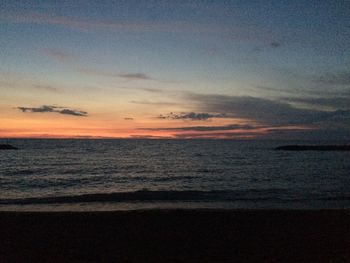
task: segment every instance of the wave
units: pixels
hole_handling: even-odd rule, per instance
[[[27,169],[18,169],[20,170],[12,171],[4,171],[3,175],[4,174],[6,176],[14,176],[21,175],[25,176],[28,175],[32,175],[36,173],[36,171]]]
[[[158,191],[138,190],[140,191],[128,192],[102,193],[88,194],[50,197],[40,197],[16,199],[0,199],[0,204],[45,204],[68,203],[95,202],[115,202],[138,201],[225,201],[234,200],[245,199],[249,198],[239,191],[235,192],[231,191]],[[260,197],[260,199],[266,199],[266,197]]]
[[[61,196],[51,197],[36,197],[32,198],[12,199],[0,199],[0,204],[45,204],[68,203],[95,202],[115,202],[138,201],[207,201],[212,201],[219,198],[223,195],[229,192],[219,191],[157,191],[139,190],[141,191],[127,192],[105,193],[86,194],[78,195]]]
[[[110,202],[157,201],[170,201],[174,202],[179,201],[188,201],[207,202],[220,201],[224,202],[231,201],[258,201],[289,200],[287,196],[284,195],[285,191],[281,189],[267,189],[265,190],[260,190],[214,191],[154,191],[142,190],[131,192],[98,193],[90,194],[73,195],[49,197],[39,197],[15,199],[0,199],[0,204],[4,205],[7,204],[49,204],[72,203],[101,202]]]
[[[174,202],[178,201],[183,202],[210,202],[257,201],[274,201],[283,202],[306,201],[316,200],[329,201],[343,201],[350,200],[350,196],[318,197],[293,197],[284,190],[282,189],[268,189],[258,190],[253,190],[221,191],[156,191],[142,190],[131,192],[98,193],[90,194],[72,195],[49,197],[39,197],[15,199],[0,199],[0,205],[15,205],[38,204],[53,204],[76,203],[105,202]]]

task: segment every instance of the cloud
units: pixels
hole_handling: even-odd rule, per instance
[[[350,87],[344,87],[330,88],[328,84],[326,85],[317,85],[315,88],[312,84],[310,88],[303,87],[283,88],[264,86],[258,86],[251,88],[255,91],[257,91],[261,94],[262,92],[268,96],[277,98],[282,101],[293,103],[293,101],[297,102],[306,99],[305,103],[317,105],[323,105],[331,107],[331,101],[337,102],[337,99],[340,105],[346,105],[346,100],[350,100]],[[339,104],[335,104],[335,109],[339,105]],[[325,102],[328,100],[330,102]]]
[[[82,111],[71,109],[65,107],[53,106],[43,105],[43,106],[35,108],[25,107],[16,107],[23,112],[40,113],[56,113],[66,115],[71,115],[75,116],[84,117],[88,116],[88,113],[84,111]]]
[[[80,19],[64,16],[54,16],[42,13],[0,13],[0,18],[19,23],[27,23],[46,24],[65,27],[77,30],[86,30],[90,29],[95,30],[101,29],[110,30],[141,31],[150,31],[167,32],[184,31],[189,30],[192,24],[191,23],[179,21],[180,22],[167,22],[161,21],[157,22],[141,21],[115,20],[110,20],[100,21],[94,20]]]
[[[123,119],[129,121],[134,120],[134,118],[126,117]]]
[[[73,60],[77,60],[77,57],[72,54],[59,50],[47,49],[44,51],[47,56],[57,61],[62,63],[71,64],[71,66],[73,66],[80,72],[87,75],[94,75],[107,77],[118,78],[126,80],[157,80],[144,73],[137,73],[139,72],[133,73],[116,73],[93,69],[85,68],[80,65],[74,65]]]
[[[148,135],[130,135],[130,138],[137,139],[170,139],[171,137],[160,136]]]
[[[40,13],[12,12],[0,12],[0,18],[11,22],[20,23],[26,23],[41,24],[65,27],[70,29],[83,31],[90,30],[100,31],[101,30],[107,30],[131,32],[160,32],[200,34],[207,36],[208,34],[220,36],[228,40],[235,41],[263,42],[264,43],[274,43],[273,38],[274,38],[270,30],[256,25],[239,26],[219,24],[189,22],[184,20],[178,21],[148,21],[112,20],[95,20],[69,17],[65,16],[54,16],[50,14]]]
[[[276,126],[240,124],[229,124],[231,125],[217,126],[205,126],[171,127],[147,128],[139,128],[139,130],[154,131],[172,131],[177,133],[172,134],[173,138],[186,139],[213,139],[217,138],[230,139],[240,139],[257,138],[255,137],[264,138],[274,138],[274,133],[278,136],[284,136],[284,139],[288,139],[288,134],[294,134],[292,133],[302,134],[302,132],[307,135],[312,128],[306,127],[292,126]]]
[[[307,98],[303,97],[305,98],[282,98],[283,101],[295,103],[300,103],[315,106],[329,107],[335,109],[341,109],[345,110],[350,109],[350,98],[346,97],[331,97],[311,98]]]
[[[115,78],[121,78],[125,80],[152,80],[156,81],[157,80],[143,73],[129,73],[125,74],[113,73],[94,69],[80,68],[78,68],[78,71],[84,74],[89,75],[93,75],[106,77]],[[157,93],[162,91],[161,89],[144,87],[128,87],[118,86],[114,88],[120,89],[137,90],[144,90],[144,91]]]
[[[218,132],[220,133],[184,133],[174,134],[173,136],[178,139],[242,139],[255,138],[257,134],[247,134],[247,132],[238,132],[232,133],[226,132],[228,133],[222,132]]]
[[[175,119],[190,120],[194,121],[196,120],[203,121],[207,120],[211,118],[227,118],[226,114],[222,113],[218,114],[206,113],[198,113],[192,112],[174,113],[172,112],[166,115],[160,115],[156,118],[163,119]]]
[[[20,107],[17,108],[23,112],[31,112],[35,113],[40,112],[40,113],[47,112],[53,112],[55,107],[51,106],[49,106],[43,105],[43,106],[36,108]]]
[[[140,90],[152,93],[162,93],[163,91],[163,90],[155,88],[140,87],[124,86],[113,86],[114,89],[131,90],[140,91]],[[153,104],[151,103],[144,103],[137,101],[131,101],[131,103],[140,104]]]
[[[281,126],[277,127],[259,126],[250,126],[248,125],[246,130],[237,128],[237,130],[225,131],[225,126],[221,126],[224,128],[222,131],[218,130],[212,130],[208,130],[179,133],[173,134],[174,138],[185,139],[215,139],[219,138],[224,139],[252,139],[256,138],[265,139],[282,139],[286,140],[291,139],[319,139],[346,138],[350,139],[350,134],[343,131],[339,132],[339,130],[336,131],[336,136],[339,137],[334,137],[335,134],[324,129],[317,130],[310,128],[306,128],[295,126]],[[244,125],[241,125],[242,129]]]
[[[331,85],[350,85],[350,72],[341,72],[343,73],[326,74],[322,76],[318,77],[315,77],[314,80],[316,82]]]
[[[187,98],[198,110],[210,112],[225,112],[227,116],[238,118],[249,119],[265,125],[279,125],[312,124],[322,122],[331,121],[334,123],[345,121],[346,122],[350,122],[350,110],[343,110],[337,109],[332,111],[314,110],[299,108],[297,108],[285,102],[280,101],[254,97],[242,96],[243,97],[209,94],[195,94],[187,94]]]
[[[155,79],[148,75],[143,73],[116,73],[108,72],[94,69],[82,68],[77,69],[82,73],[89,75],[94,75],[108,77],[116,78],[120,78],[126,80],[155,80]]]
[[[144,101],[131,101],[131,103],[138,104],[149,105],[164,106],[172,106],[177,105],[180,103],[170,102],[160,102]]]
[[[61,109],[63,110],[55,111],[61,114],[71,115],[78,116],[87,116],[87,112],[83,111],[80,111],[68,109]]]
[[[145,74],[141,73],[128,73],[126,74],[117,74],[118,77],[130,80],[151,80],[153,79],[149,76]]]
[[[55,93],[59,92],[59,89],[56,87],[55,87],[48,85],[41,85],[35,84],[34,83],[33,88],[40,90],[43,90],[51,92],[55,92]]]
[[[128,86],[130,87],[122,86],[114,86],[113,88],[117,89],[130,90],[140,90],[149,92],[154,93],[162,93],[163,91],[163,90],[155,88],[139,87],[132,87]],[[136,101],[131,101],[131,103],[139,103]],[[145,103],[141,103],[140,101],[140,104],[147,104]]]
[[[271,47],[273,48],[277,48],[281,46],[281,43],[276,41],[272,41],[270,44]]]
[[[243,125],[237,124],[229,124],[231,125],[219,126],[201,126],[177,127],[173,128],[175,127],[168,128],[170,127],[160,128],[139,128],[139,130],[159,131],[221,131],[232,130],[230,131],[239,130],[254,130],[260,128],[262,128],[262,126]]]
[[[58,50],[48,49],[44,50],[45,54],[51,58],[60,62],[70,62],[75,58],[72,54]]]
[[[116,88],[123,89],[128,89],[137,90],[141,90],[154,93],[159,93],[164,92],[160,89],[154,88],[149,88],[133,87],[118,87]]]
[[[291,72],[278,72],[279,75],[284,75],[288,79],[297,79],[302,80],[305,84],[302,86],[295,86],[291,87],[290,85],[278,87],[259,85],[251,88],[261,93],[261,91],[267,92],[276,97],[277,96],[282,94],[287,95],[293,95],[293,97],[328,97],[350,97],[350,72],[344,72],[321,74],[315,74],[311,75],[305,74],[298,74]]]

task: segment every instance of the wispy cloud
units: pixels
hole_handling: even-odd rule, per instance
[[[155,101],[131,101],[131,103],[138,104],[147,105],[164,106],[172,106],[180,104],[178,103],[173,102],[157,101],[159,102]]]
[[[64,16],[54,16],[42,13],[2,13],[0,14],[2,19],[19,23],[26,23],[47,24],[66,27],[71,29],[86,30],[91,29],[95,30],[99,29],[112,30],[140,31],[182,31],[191,24],[184,22],[156,22],[140,21],[118,20],[101,21],[93,20],[81,19]]]
[[[343,99],[350,98],[350,87],[342,86],[335,88],[334,87],[330,88],[328,84],[318,85],[315,88],[312,84],[308,87],[299,86],[299,87],[288,88],[276,87],[265,86],[261,86],[251,87],[256,92],[262,93],[271,97],[278,98],[283,102],[288,96],[292,101],[294,98],[298,99],[298,98],[302,99],[307,98],[345,98]]]
[[[314,74],[300,74],[292,72],[284,71],[279,72],[275,72],[281,75],[285,78],[291,80],[301,80],[305,83],[303,85],[295,86],[288,85],[274,86],[258,85],[251,88],[255,91],[262,92],[270,96],[277,97],[284,96],[290,96],[298,98],[311,97],[317,98],[322,97],[328,98],[329,97],[350,97],[350,72],[343,71],[343,72],[324,73]]]
[[[124,79],[125,80],[155,80],[155,79],[148,75],[144,73],[116,73],[99,70],[94,69],[82,68],[77,69],[82,73],[89,75],[94,75],[107,77]]]
[[[242,139],[255,138],[257,134],[250,134],[246,132],[237,132],[233,133],[227,132],[219,132],[217,133],[184,133],[174,134],[173,136],[178,139]]]
[[[325,138],[324,133],[324,129],[323,131],[310,128],[305,128],[296,126],[264,127],[255,127],[253,126],[245,130],[240,129],[223,131],[218,130],[213,132],[209,130],[197,131],[190,131],[183,133],[177,133],[172,135],[176,138],[183,139],[215,139],[219,138],[224,139],[239,139],[262,138],[268,139],[279,138],[284,139],[299,138],[312,138],[314,139]],[[344,132],[338,134],[344,137],[340,138],[349,138],[349,134],[345,135]],[[318,134],[319,136],[310,137],[310,134]]]
[[[70,65],[81,73],[88,75],[93,75],[114,78],[119,78],[128,81],[137,80],[141,80],[145,81],[152,80],[157,81],[154,78],[144,73],[135,72],[125,73],[117,73],[101,70],[86,68],[76,62],[79,56],[74,55],[65,51],[53,49],[45,49],[44,52],[48,57],[56,61]]]
[[[142,135],[130,135],[130,138],[137,139],[168,139],[168,138],[170,139],[171,137],[160,136],[150,135],[144,135],[140,134]]]
[[[319,98],[312,97],[294,98],[288,97],[286,98],[280,98],[284,101],[294,103],[299,103],[314,106],[328,107],[334,109],[350,110],[350,98],[348,97],[317,97]]]
[[[164,115],[160,115],[156,118],[163,119],[172,119],[181,120],[204,121],[213,118],[227,118],[228,116],[224,113],[215,114],[209,113],[203,113],[189,112],[175,113],[171,112],[171,113]]]
[[[146,21],[114,20],[95,20],[69,17],[65,16],[55,16],[43,13],[10,13],[0,12],[0,19],[18,23],[25,23],[44,24],[63,27],[76,30],[114,30],[130,32],[161,32],[182,33],[213,34],[223,37],[227,40],[234,41],[247,41],[252,42],[275,43],[274,38],[270,30],[261,27],[257,25],[243,26],[229,26],[221,24],[217,24],[197,23],[185,21]]]
[[[314,81],[320,83],[331,85],[350,85],[350,72],[342,72],[340,73],[326,74],[322,76],[316,77],[314,77]]]
[[[124,120],[130,121],[135,119],[130,117],[125,117]]]
[[[76,59],[76,57],[74,55],[67,52],[64,52],[60,50],[50,49],[45,49],[44,51],[47,56],[51,58],[60,62],[70,62],[74,59]]]
[[[171,135],[175,138],[184,139],[213,139],[217,138],[230,139],[241,139],[254,138],[258,137],[265,138],[269,136],[272,138],[274,134],[284,136],[284,138],[288,138],[288,134],[299,133],[303,132],[306,133],[315,128],[308,127],[304,127],[292,125],[280,126],[259,125],[239,124],[228,124],[230,125],[216,126],[197,126],[175,127],[168,127],[146,128],[139,128],[139,130],[152,131],[172,131],[175,133]]]
[[[117,74],[118,77],[130,80],[151,80],[154,79],[149,76],[145,74],[141,73],[129,73],[125,74]]]
[[[236,124],[229,124],[231,125],[217,126],[198,126],[178,127],[174,127],[168,128],[170,127],[150,128],[139,128],[140,130],[159,131],[210,131],[226,131],[231,130],[229,131],[242,130],[254,130],[264,128],[261,126],[244,125]]]
[[[59,89],[56,87],[49,85],[44,85],[34,84],[33,87],[34,88],[38,90],[48,91],[51,92],[55,92],[55,93],[59,92]]]
[[[23,112],[40,113],[56,113],[66,115],[71,115],[79,117],[87,117],[88,115],[88,113],[84,111],[74,110],[76,109],[71,109],[64,107],[54,106],[44,105],[40,107],[16,107]]]

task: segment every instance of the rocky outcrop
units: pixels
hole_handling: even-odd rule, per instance
[[[9,144],[0,144],[0,150],[17,150],[18,148],[13,146]]]

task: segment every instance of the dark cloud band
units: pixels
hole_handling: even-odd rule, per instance
[[[254,97],[243,97],[208,94],[189,94],[187,98],[189,100],[196,105],[199,110],[211,112],[225,112],[227,116],[238,118],[249,119],[265,125],[299,125],[312,124],[331,121],[336,124],[340,121],[350,122],[350,110],[346,110],[336,109],[332,111],[307,109],[295,107],[288,103],[280,101]]]
[[[180,113],[175,113],[171,112],[171,113],[164,115],[160,115],[156,118],[163,119],[171,119],[182,120],[203,121],[207,120],[211,118],[227,118],[226,114],[224,113],[217,114],[207,113],[186,112]]]
[[[66,115],[70,115],[80,117],[87,117],[88,115],[88,113],[84,111],[82,111],[71,109],[65,107],[53,106],[43,105],[43,106],[35,108],[25,107],[16,107],[23,112],[40,113],[56,113]]]

